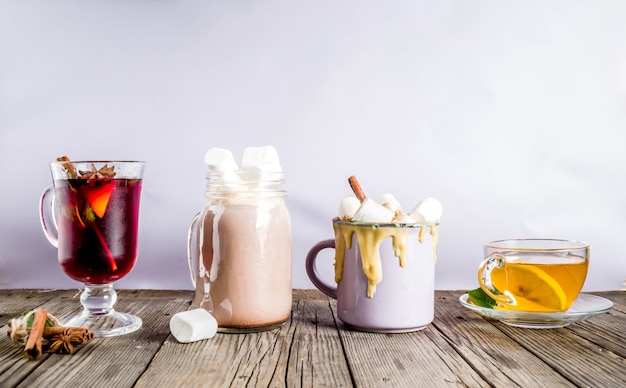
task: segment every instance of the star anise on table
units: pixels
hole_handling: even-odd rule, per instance
[[[81,335],[75,334],[69,327],[61,333],[53,336],[49,339],[50,343],[49,347],[47,351],[50,353],[73,354],[74,346],[84,343],[84,339]]]

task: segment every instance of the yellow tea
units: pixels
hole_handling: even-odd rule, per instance
[[[549,257],[550,262],[546,262],[546,257],[534,256],[512,257],[508,256],[503,266],[494,268],[491,277],[493,285],[496,289],[512,299],[511,303],[499,303],[495,308],[525,311],[565,311],[570,307],[580,292],[584,283],[588,268],[588,261],[583,258],[570,257],[566,258]]]

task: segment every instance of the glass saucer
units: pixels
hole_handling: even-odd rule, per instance
[[[478,306],[468,302],[468,296],[466,292],[459,299],[460,303],[465,307],[487,317],[495,319],[501,322],[512,326],[526,328],[555,328],[564,327],[574,322],[580,321],[608,311],[614,306],[610,300],[594,295],[580,293],[568,311],[562,312],[532,312],[492,309]]]

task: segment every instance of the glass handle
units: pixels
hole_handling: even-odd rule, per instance
[[[503,266],[505,262],[504,256],[494,253],[485,259],[481,264],[478,271],[478,279],[480,286],[484,292],[499,303],[508,304],[511,302],[511,298],[507,296],[497,289],[494,286],[491,279],[491,274],[494,268],[498,268]]]
[[[57,248],[58,248],[58,225],[56,220],[55,205],[55,194],[53,185],[49,185],[43,192],[40,198],[40,220],[42,228],[50,244]]]
[[[198,269],[199,265],[199,254],[197,247],[197,238],[194,238],[194,235],[196,235],[200,213],[196,214],[192,220],[188,230],[188,244],[187,251],[188,261],[188,265],[190,273],[190,277],[192,284],[195,289],[196,284]],[[198,264],[198,266],[194,265],[194,262]],[[197,248],[194,251],[194,246]]]

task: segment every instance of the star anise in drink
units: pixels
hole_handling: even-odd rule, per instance
[[[92,179],[113,178],[117,175],[114,170],[115,166],[110,166],[110,167],[106,164],[102,167],[100,169],[96,169],[95,165],[91,163],[91,170],[85,171],[79,169],[80,178],[85,179],[91,180]]]

